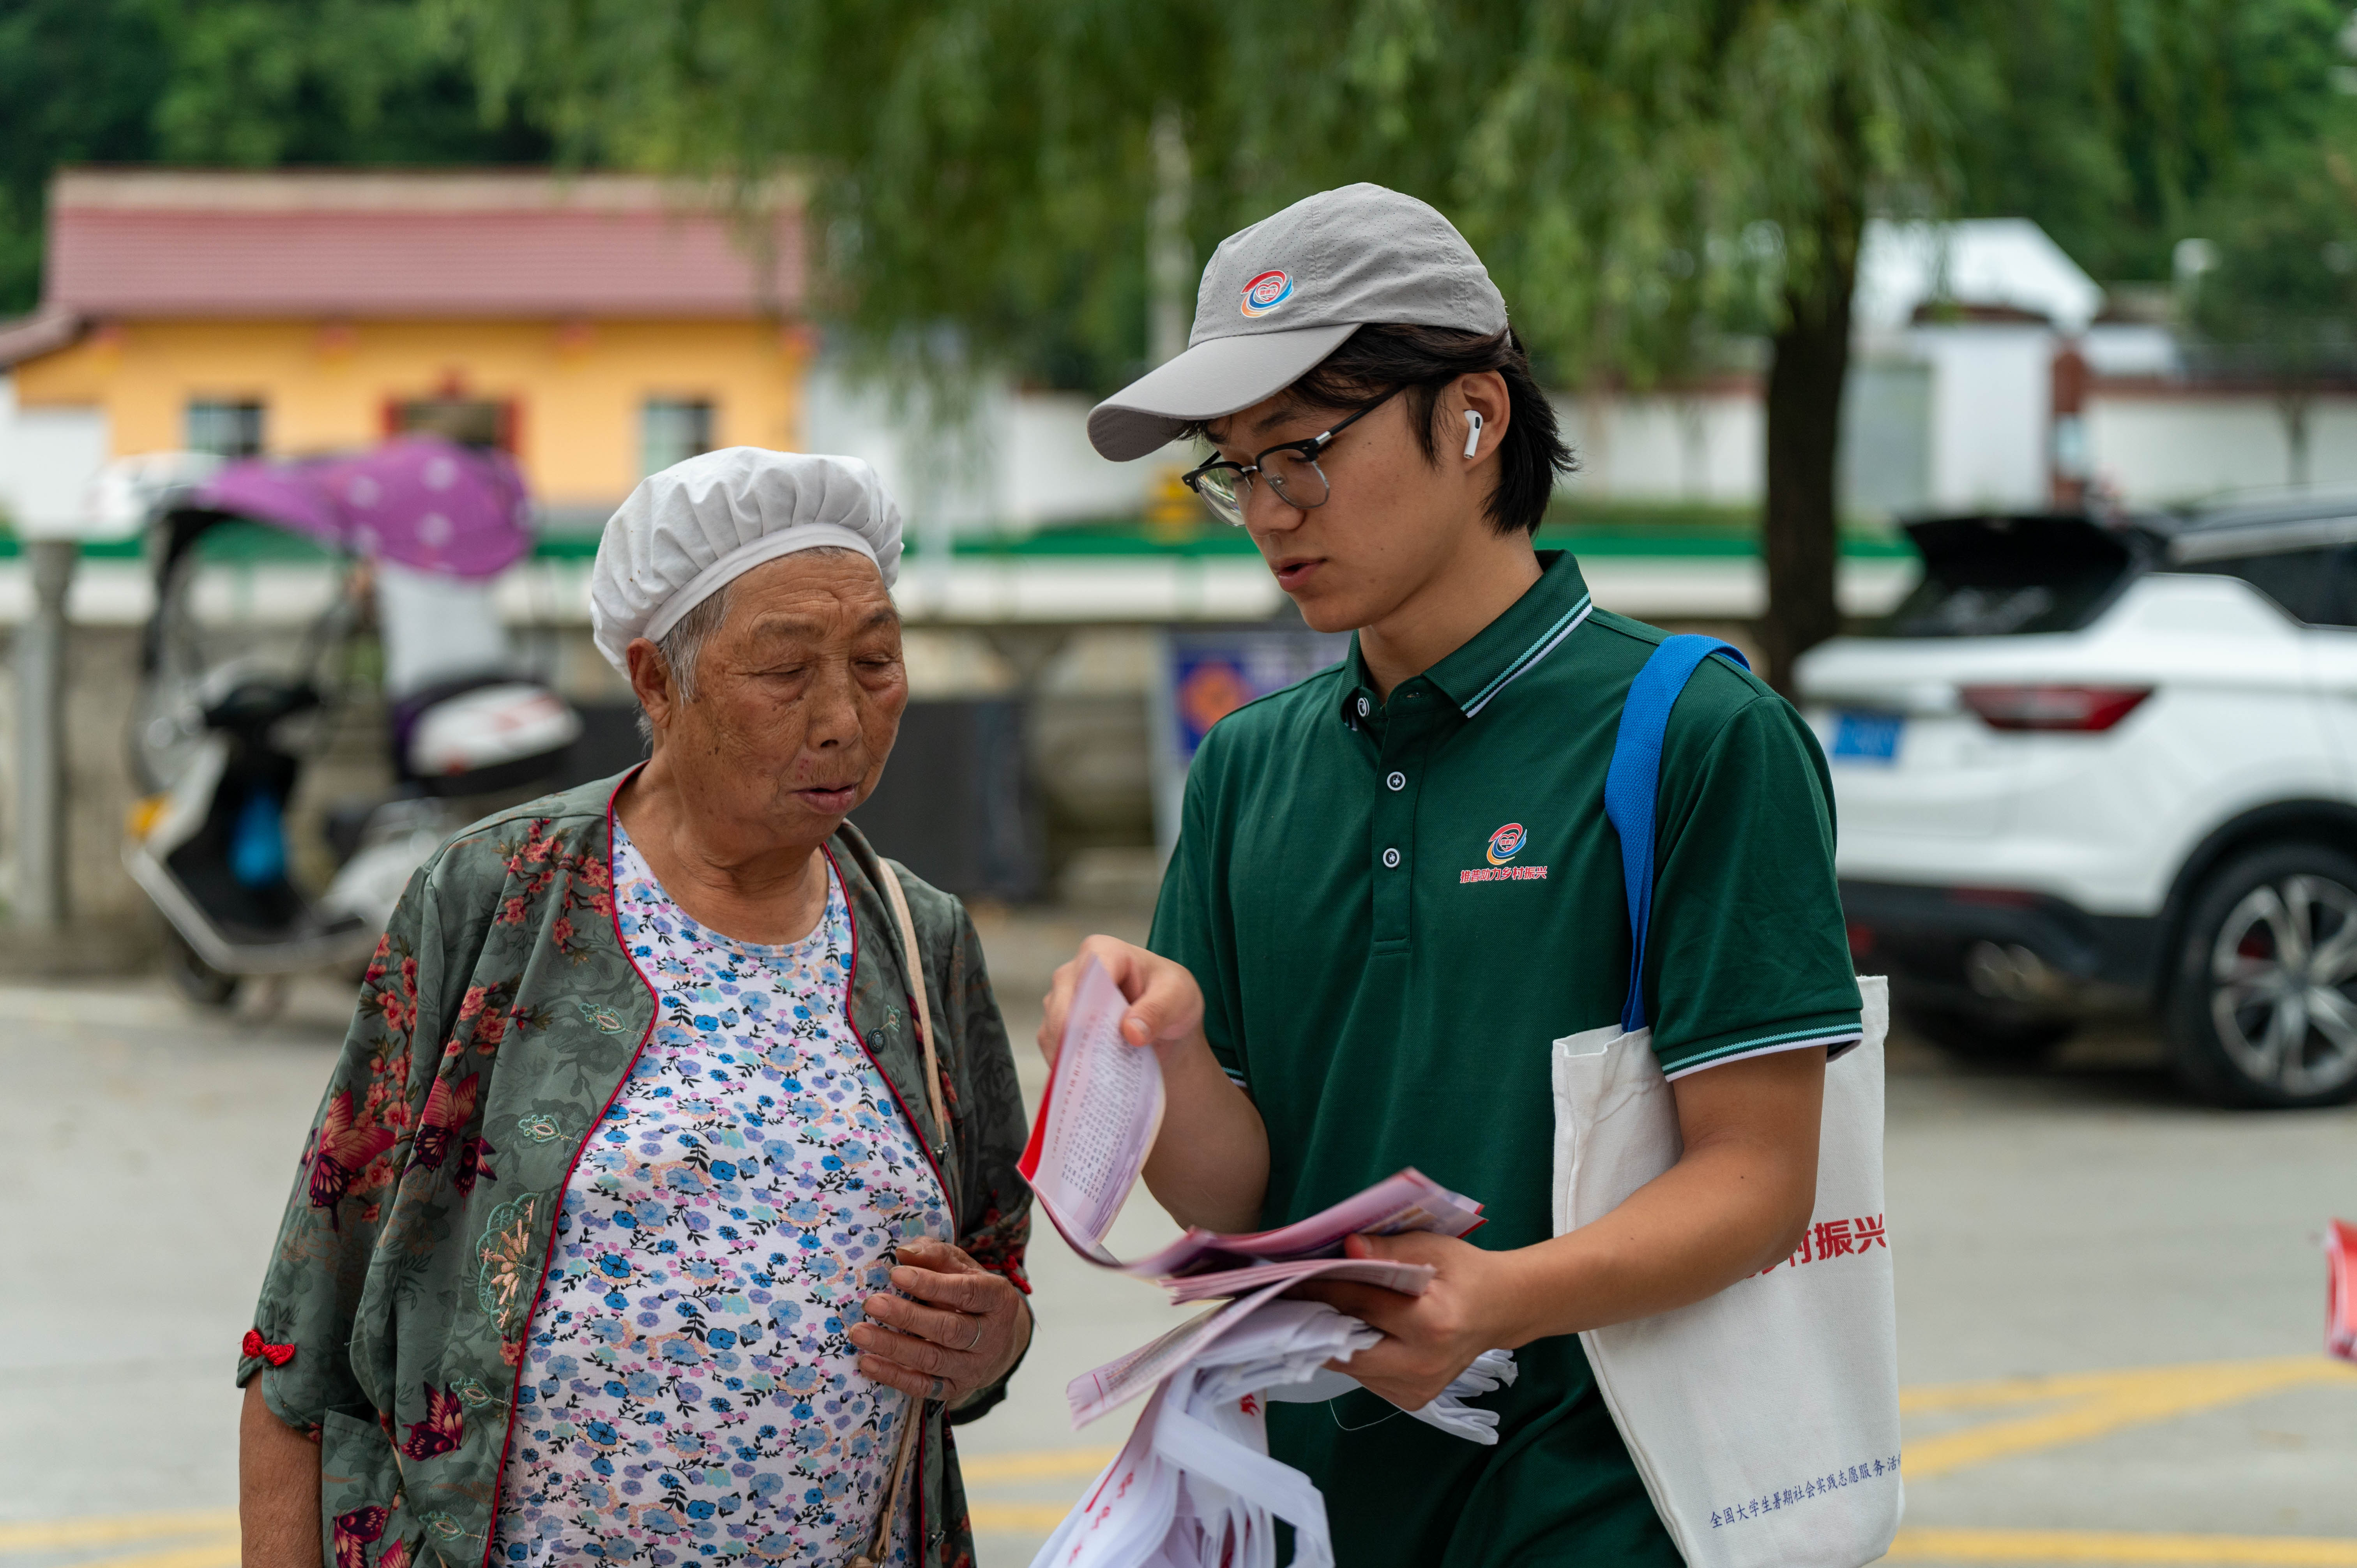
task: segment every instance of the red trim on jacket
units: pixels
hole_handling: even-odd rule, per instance
[[[554,1212],[549,1222],[549,1239],[522,1330],[526,1347],[554,1258],[556,1234],[577,1162],[630,1079],[661,1015],[660,994],[637,964],[622,937],[619,921],[620,903],[613,868],[616,801],[620,792],[646,765],[642,764],[623,775],[609,796],[605,813],[609,840],[607,848],[610,914],[617,943],[632,971],[647,988],[655,1010],[614,1088],[583,1135],[567,1165],[565,1180],[555,1191]],[[526,1355],[518,1356],[490,1503],[481,1568],[489,1568],[499,1528],[505,1470],[511,1445]]]

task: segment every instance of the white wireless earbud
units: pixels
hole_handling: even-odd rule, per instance
[[[1469,459],[1476,456],[1484,421],[1480,413],[1469,410],[1465,414],[1469,428],[1462,456]]]

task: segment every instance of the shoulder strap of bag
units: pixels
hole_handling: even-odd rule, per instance
[[[1656,807],[1663,747],[1670,712],[1697,667],[1714,653],[1749,669],[1741,652],[1725,641],[1701,635],[1683,634],[1664,638],[1641,670],[1626,696],[1603,794],[1606,812],[1620,838],[1632,949],[1631,964],[1620,1028],[1632,1033],[1648,1026],[1641,984],[1653,890]]]
[[[882,884],[895,918],[921,1044],[927,1096],[943,1157],[949,1146],[950,1127],[941,1090],[938,1060],[922,956],[904,889],[898,873],[886,865]],[[925,1418],[924,1402],[911,1400],[902,1426],[888,1482],[868,1550],[851,1559],[851,1568],[877,1568],[889,1559],[891,1535],[916,1444],[916,1435]]]
[[[890,1561],[893,1530],[916,1444],[915,1437],[925,1418],[924,1402],[909,1401],[895,1455],[889,1483],[883,1498],[878,1518],[866,1549],[852,1557],[847,1568],[880,1568]]]
[[[945,1157],[951,1132],[942,1094],[937,1053],[922,956],[907,898],[899,875],[887,865],[883,885],[893,911],[903,950],[905,972],[909,979],[923,1056],[925,1084],[929,1107],[934,1122],[939,1154]]]

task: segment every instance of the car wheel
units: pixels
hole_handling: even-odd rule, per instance
[[[1958,1058],[1984,1064],[2026,1067],[2042,1064],[2077,1028],[2075,1020],[2042,1015],[2013,1015],[1975,1009],[1903,1003],[1896,1008],[1900,1022],[1933,1045]]]
[[[2222,1104],[2295,1108],[2338,1103],[2357,1096],[2357,859],[2319,844],[2284,844],[2243,854],[2212,875],[2193,903],[2182,945],[2168,1017],[2179,1074],[2197,1093]]]
[[[234,1004],[242,984],[240,977],[221,972],[206,962],[177,931],[167,931],[167,970],[175,987],[186,1000],[205,1008],[225,1010]]]

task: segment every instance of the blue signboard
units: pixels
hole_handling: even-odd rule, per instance
[[[1292,685],[1339,660],[1348,652],[1348,634],[1321,634],[1303,628],[1254,628],[1231,631],[1178,631],[1170,634],[1168,669],[1177,757],[1182,765],[1189,761],[1211,727],[1238,707]]]
[[[1155,736],[1157,835],[1166,853],[1174,841],[1185,772],[1211,727],[1241,706],[1294,684],[1345,658],[1349,646],[1348,633],[1317,633],[1305,627],[1264,627],[1173,629],[1167,634],[1156,693]]]

